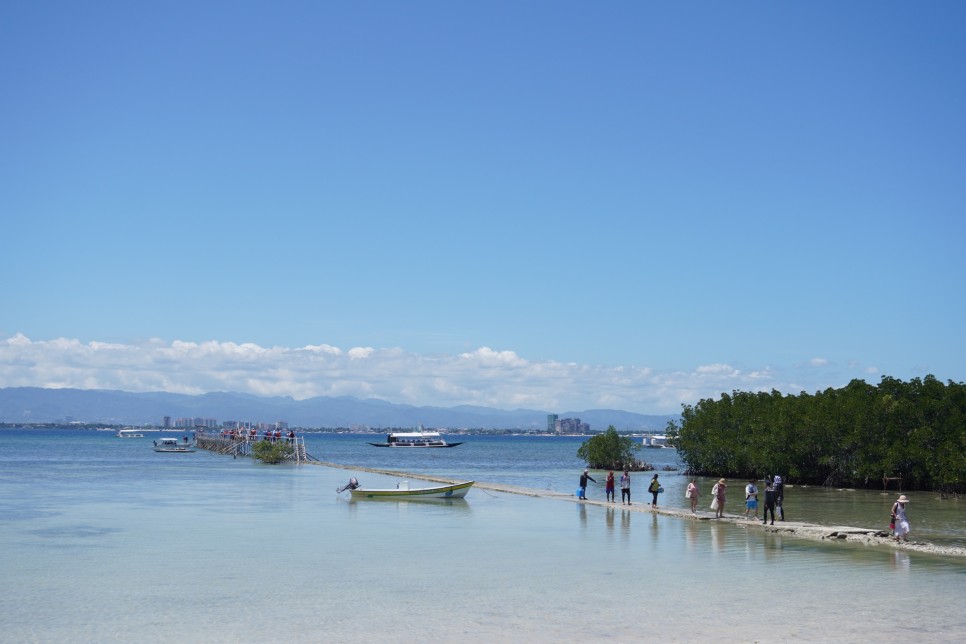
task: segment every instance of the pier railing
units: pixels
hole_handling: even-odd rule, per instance
[[[252,447],[255,443],[266,441],[274,443],[292,445],[292,450],[287,459],[298,464],[314,460],[306,450],[303,436],[287,437],[257,437],[234,435],[226,435],[198,432],[195,437],[197,448],[226,455],[252,457]]]

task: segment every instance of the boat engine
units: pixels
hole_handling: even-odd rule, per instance
[[[347,490],[353,490],[359,488],[361,484],[359,482],[355,477],[351,477],[346,485],[339,488],[337,488],[337,494]]]

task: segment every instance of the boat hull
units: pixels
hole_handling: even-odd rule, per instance
[[[394,443],[368,443],[371,445],[377,447],[406,448],[409,449],[449,448],[457,446],[462,444],[462,442],[457,442],[455,443],[429,444],[416,444]]]
[[[366,489],[362,487],[351,490],[351,499],[392,500],[419,500],[442,499],[462,499],[473,485],[474,481],[464,483],[424,488],[404,489]]]

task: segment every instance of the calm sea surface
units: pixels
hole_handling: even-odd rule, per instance
[[[369,486],[394,485],[399,478],[316,466],[270,466],[201,451],[186,455],[153,453],[150,438],[120,440],[110,432],[0,429],[0,639],[5,642],[497,641],[879,641],[883,640],[964,641],[966,616],[960,605],[966,585],[966,561],[850,544],[827,544],[773,535],[746,526],[705,522],[472,489],[464,502],[351,502],[334,491],[353,474]],[[366,445],[378,436],[308,434],[308,452],[326,461],[515,485],[572,494],[583,465],[574,454],[582,438],[466,437],[466,444],[450,450],[388,450]],[[786,513],[796,520],[883,528],[894,494],[793,487],[786,492]],[[914,492],[909,510],[915,539],[964,545],[963,503]],[[659,471],[665,490],[660,503],[683,508],[684,476]],[[659,466],[677,464],[674,450],[647,450],[643,457]],[[648,473],[635,474],[635,502],[643,502]],[[601,477],[588,496],[604,498]],[[728,510],[737,511],[740,484]],[[700,481],[709,501],[710,481]]]

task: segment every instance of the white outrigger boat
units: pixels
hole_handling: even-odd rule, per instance
[[[178,453],[188,453],[196,451],[194,447],[189,443],[182,443],[176,438],[164,437],[154,441],[153,440],[154,446],[153,448],[155,452]]]
[[[369,443],[370,445],[378,447],[407,448],[448,448],[457,446],[462,444],[462,442],[449,443],[441,436],[439,432],[429,431],[417,431],[415,432],[394,432],[387,434],[387,440],[383,443]]]
[[[441,485],[422,488],[411,488],[408,481],[401,481],[396,488],[376,489],[362,487],[354,477],[347,485],[337,489],[338,493],[349,489],[352,499],[403,500],[458,499],[464,498],[470,488],[474,485],[474,481],[452,484]]]

